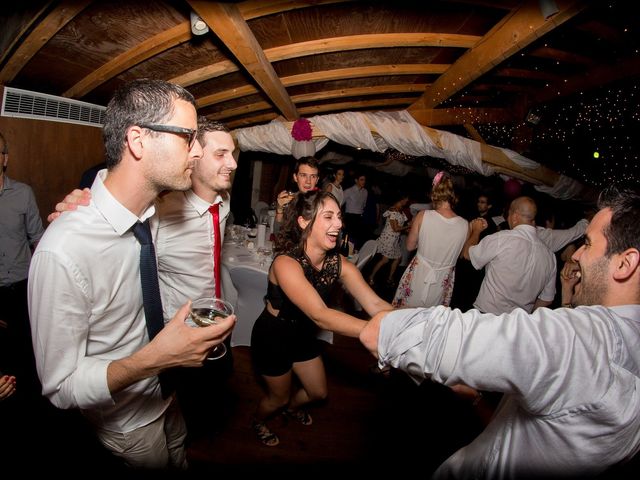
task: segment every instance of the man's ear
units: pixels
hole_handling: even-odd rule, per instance
[[[622,281],[626,280],[635,274],[640,267],[640,252],[634,248],[630,248],[616,255],[616,261],[615,270],[613,273],[613,277],[615,280]]]
[[[142,143],[142,128],[135,125],[130,127],[127,133],[126,137],[127,145],[133,156],[138,160],[142,157],[144,147]]]

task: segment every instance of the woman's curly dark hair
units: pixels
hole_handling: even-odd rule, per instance
[[[337,201],[332,194],[324,191],[317,190],[304,193],[298,192],[290,203],[285,208],[283,221],[275,241],[274,251],[276,254],[289,252],[297,250],[303,250],[307,239],[311,231],[320,208],[329,199],[337,203]],[[303,230],[298,223],[298,219],[300,216],[309,221],[307,227]]]

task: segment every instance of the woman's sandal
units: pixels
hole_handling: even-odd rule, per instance
[[[286,416],[294,419],[303,425],[308,426],[312,424],[313,420],[310,414],[303,410],[297,410],[286,409],[282,412]]]
[[[252,422],[252,427],[256,433],[258,438],[263,445],[271,447],[275,446],[279,444],[279,439],[276,434],[271,431],[264,422],[261,422],[254,419]]]

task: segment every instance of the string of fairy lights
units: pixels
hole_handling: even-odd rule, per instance
[[[530,158],[572,178],[595,187],[602,187],[612,183],[637,183],[640,178],[640,125],[639,86],[637,82],[629,85],[603,88],[593,93],[580,93],[560,103],[546,107],[536,112],[541,118],[539,125],[529,126],[533,129],[532,138],[528,151],[522,153]],[[511,148],[518,126],[490,123],[478,125],[478,131],[489,144]]]

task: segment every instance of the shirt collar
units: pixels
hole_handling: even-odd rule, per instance
[[[14,181],[9,178],[5,173],[4,175],[2,188],[0,190],[0,196],[5,190],[9,190],[13,188],[13,185]]]
[[[142,216],[139,218],[119,202],[104,185],[104,181],[109,173],[104,169],[98,172],[91,188],[92,196],[92,201],[108,222],[120,236],[126,233],[136,222],[141,221],[143,222],[155,214],[155,207],[153,204],[143,212]]]
[[[204,215],[212,204],[204,200],[193,192],[194,191],[190,189],[184,193],[186,199],[192,206],[200,216]],[[225,206],[221,195],[217,195],[213,203],[214,204],[220,204],[221,210]]]

